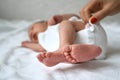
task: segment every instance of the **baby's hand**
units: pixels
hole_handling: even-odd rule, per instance
[[[31,42],[29,41],[23,41],[21,45],[23,47],[29,48],[28,47]]]
[[[56,18],[57,17],[53,16],[48,20],[48,25],[53,25],[57,24]]]

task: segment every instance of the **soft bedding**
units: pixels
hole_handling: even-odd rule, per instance
[[[53,67],[47,67],[40,63],[36,58],[36,56],[38,53],[31,50],[30,49],[21,47],[21,42],[29,39],[27,33],[28,24],[29,25],[33,22],[27,21],[12,21],[0,20],[0,80],[120,80],[120,23],[115,22],[111,23],[102,23],[106,32],[107,32],[108,38],[108,49],[107,56],[105,60],[94,60],[87,62],[79,64],[66,64],[62,63],[57,65]]]

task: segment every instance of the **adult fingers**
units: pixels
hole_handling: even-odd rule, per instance
[[[80,15],[84,22],[87,23],[90,17],[90,11],[87,9],[82,8],[80,11]]]
[[[109,15],[110,11],[108,8],[103,8],[103,9],[93,14],[93,15],[90,19],[91,23],[95,23],[100,21],[102,19],[108,15]]]
[[[92,0],[90,0],[88,3],[88,4],[85,5],[80,11],[80,15],[82,19],[86,22],[88,22],[92,14],[92,12],[96,11],[94,10],[99,10],[99,4],[98,6],[99,1],[95,0],[90,1]]]

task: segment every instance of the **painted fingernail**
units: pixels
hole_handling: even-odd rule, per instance
[[[93,17],[90,22],[93,24],[97,22],[97,18]]]

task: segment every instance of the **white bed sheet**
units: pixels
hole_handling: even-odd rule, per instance
[[[28,25],[29,25],[33,22],[23,21],[12,21],[0,20],[0,80],[120,80],[120,23],[111,23],[107,24],[103,23],[102,24],[107,32],[109,45],[108,46],[107,58],[104,60],[95,60],[80,64],[66,64],[62,63],[57,65],[58,66],[50,67],[46,67],[37,60],[36,57],[37,53],[29,49],[20,47],[22,41],[26,40],[28,39],[27,32]]]

